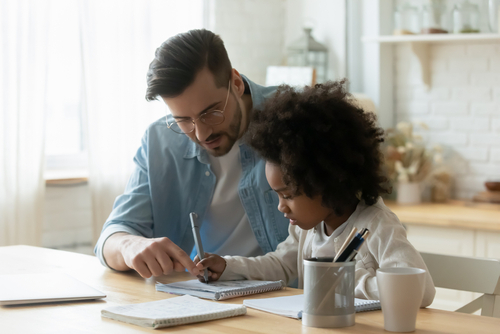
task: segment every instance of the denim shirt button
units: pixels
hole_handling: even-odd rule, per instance
[[[208,172],[207,170],[205,173],[206,176],[209,176],[210,174],[209,170]]]

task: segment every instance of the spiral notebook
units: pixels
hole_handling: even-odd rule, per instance
[[[101,311],[101,316],[136,325],[155,329],[160,328],[213,320],[237,316],[246,314],[246,307],[242,305],[216,303],[199,299],[191,296],[181,296],[157,301],[135,304],[111,307]]]
[[[169,293],[181,295],[185,294],[197,297],[215,300],[222,300],[227,299],[281,289],[285,287],[285,283],[281,281],[240,280],[236,281],[217,281],[208,283],[202,283],[197,280],[191,280],[168,284],[156,283],[156,290]]]
[[[260,299],[244,300],[243,303],[246,306],[263,311],[301,320],[302,316],[302,311],[304,303],[304,294],[299,295],[271,298]],[[355,311],[359,312],[377,310],[381,309],[380,301],[376,300],[367,300],[355,298],[354,307],[355,305]]]

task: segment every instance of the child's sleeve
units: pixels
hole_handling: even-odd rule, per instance
[[[376,216],[368,226],[371,233],[366,242],[362,247],[368,247],[368,252],[360,259],[361,263],[357,265],[355,274],[356,280],[355,294],[357,298],[374,299],[379,299],[378,287],[376,277],[376,268],[403,267],[409,267],[420,268],[426,270],[426,274],[423,299],[421,307],[425,307],[431,304],[434,298],[435,292],[435,288],[432,279],[424,262],[420,254],[407,239],[406,231],[395,214],[391,212],[382,212]]]
[[[276,250],[261,256],[256,257],[224,256],[227,264],[225,269],[220,279],[223,280],[238,280],[243,279],[266,280],[283,280],[287,285],[298,276],[297,261],[298,249],[300,233],[294,226],[290,225],[289,232],[289,236],[283,242],[278,245]]]

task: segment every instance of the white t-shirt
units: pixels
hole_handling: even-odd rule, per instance
[[[263,253],[252,230],[247,216],[238,194],[238,186],[242,172],[239,145],[237,141],[226,155],[219,157],[210,156],[211,169],[216,177],[216,183],[212,201],[204,220],[200,230],[204,251],[222,256],[227,255],[254,256],[262,255]]]
[[[314,229],[315,229],[312,243],[312,257],[335,257],[336,255],[334,244],[336,240],[335,240],[344,230],[347,225],[350,218],[348,220],[335,229],[331,235],[327,236],[325,232],[326,228],[324,221],[317,225]]]

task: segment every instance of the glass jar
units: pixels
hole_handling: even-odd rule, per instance
[[[415,34],[419,32],[418,12],[417,8],[410,5],[410,4],[406,2],[402,5],[397,7],[394,13],[394,24],[393,35],[402,35]]]
[[[452,12],[453,24],[453,33],[480,33],[480,15],[478,5],[472,4],[467,0],[455,5]]]
[[[423,6],[421,18],[421,33],[424,34],[448,33],[447,26],[446,3],[442,0],[430,0],[429,3]]]

